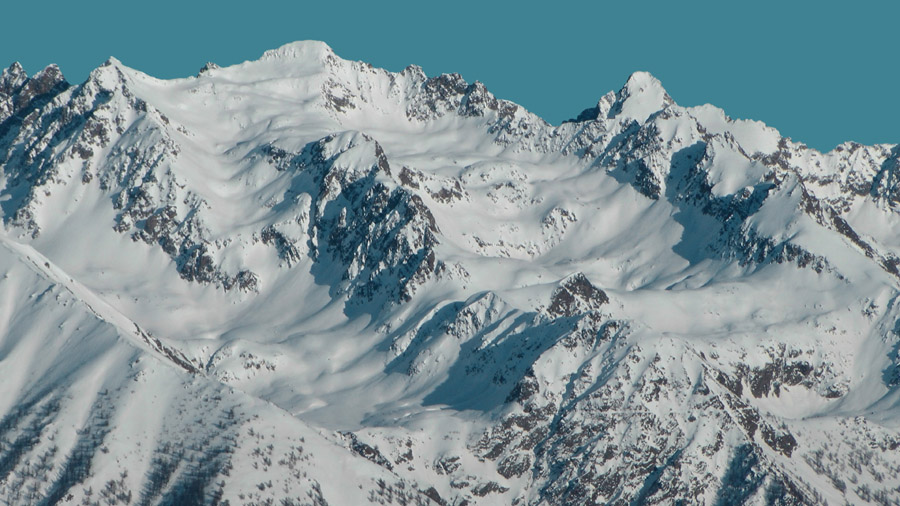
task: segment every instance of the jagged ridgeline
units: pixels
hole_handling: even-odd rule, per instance
[[[847,143],[821,154],[758,122],[732,119],[713,106],[681,108],[654,77],[640,71],[570,120],[555,126],[455,73],[429,77],[416,65],[396,73],[340,58],[320,42],[298,42],[266,53],[258,60],[223,68],[208,62],[195,77],[160,81],[111,59],[73,86],[54,65],[30,77],[15,63],[0,75],[0,502],[12,504],[449,505],[738,504],[900,504],[900,359],[898,146]]]

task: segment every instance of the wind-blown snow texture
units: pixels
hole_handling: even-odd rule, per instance
[[[556,127],[456,74],[428,77],[415,65],[396,74],[339,58],[321,42],[299,42],[268,52],[260,60],[225,68],[208,63],[196,77],[162,82],[109,59],[81,85],[69,85],[54,65],[29,78],[16,63],[0,76],[0,379],[0,502],[15,504],[714,504],[900,504],[900,214],[900,146],[845,144],[823,155],[757,122],[732,120],[712,106],[680,108],[652,76],[640,72],[570,121]]]

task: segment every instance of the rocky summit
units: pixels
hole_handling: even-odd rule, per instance
[[[900,146],[845,144],[822,154],[758,122],[732,119],[713,106],[680,107],[655,77],[640,71],[568,121],[556,126],[455,73],[431,77],[414,65],[397,73],[342,59],[321,42],[297,42],[265,53],[260,59],[228,67],[207,63],[194,78],[159,80],[110,59],[75,86],[53,65],[30,77],[15,63],[0,75],[0,500],[15,505],[78,504],[364,505],[900,504]]]

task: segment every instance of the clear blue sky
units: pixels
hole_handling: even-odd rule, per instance
[[[900,142],[900,40],[897,36],[900,2],[859,0],[852,2],[769,0],[753,2],[699,1],[591,1],[505,2],[488,0],[355,2],[159,0],[155,2],[67,1],[7,2],[0,11],[0,66],[19,60],[30,74],[56,62],[71,82],[80,82],[111,54],[132,67],[161,78],[192,76],[207,60],[226,65],[257,58],[263,51],[294,40],[323,39],[343,58],[361,60],[395,71],[416,62],[430,75],[459,71],[468,81],[481,80],[499,97],[514,100],[553,123],[575,116],[609,90],[619,88],[633,70],[646,70],[657,76],[676,101],[685,106],[712,102],[733,117],[762,120],[793,139],[825,151],[848,139],[868,144]]]

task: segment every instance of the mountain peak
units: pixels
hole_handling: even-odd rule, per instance
[[[2,74],[5,76],[8,75],[16,75],[25,74],[24,68],[22,66],[19,61],[14,61],[8,68],[3,70]]]
[[[119,59],[113,56],[109,56],[105,62],[100,66],[103,67],[123,67],[124,65]]]
[[[39,80],[47,82],[51,82],[54,84],[65,81],[65,79],[57,64],[51,64],[46,67],[34,75],[33,79]]]
[[[27,74],[19,62],[15,62],[6,69],[4,69],[0,75],[0,92],[5,93],[10,93],[27,79]]]
[[[111,56],[102,64],[93,70],[92,70],[88,77],[88,81],[97,85],[102,89],[109,90],[117,88],[124,82],[126,74],[134,72],[115,57]]]
[[[624,87],[630,90],[636,89],[641,90],[652,88],[662,89],[662,84],[657,78],[650,73],[645,71],[635,71],[630,75],[625,84]]]
[[[674,103],[673,99],[669,96],[659,80],[649,73],[644,71],[640,71],[632,73],[617,95],[617,103],[614,109],[615,115],[623,115],[643,123],[652,114]]]
[[[41,104],[67,88],[68,84],[56,64],[49,65],[30,78],[20,64],[16,62],[0,74],[0,122],[12,115],[25,110],[33,104]]]
[[[305,40],[288,43],[276,49],[268,50],[262,56],[261,60],[301,59],[308,59],[320,61],[327,57],[335,55],[334,51],[325,42],[313,40]]]

